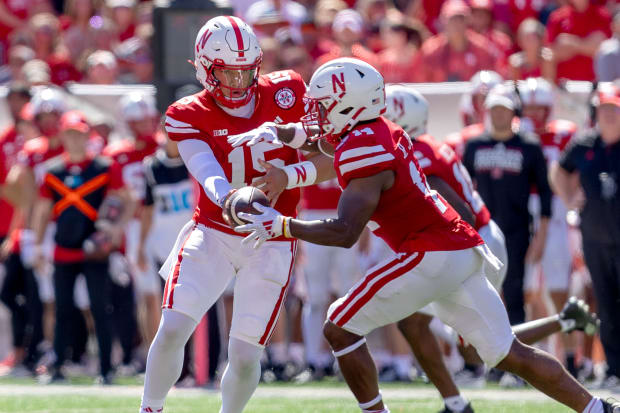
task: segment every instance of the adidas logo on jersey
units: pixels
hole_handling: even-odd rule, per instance
[[[213,136],[216,137],[223,136],[227,136],[228,134],[228,129],[221,129],[217,130],[213,130]]]

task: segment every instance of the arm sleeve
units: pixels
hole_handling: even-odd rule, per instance
[[[178,148],[181,156],[188,170],[203,188],[206,194],[212,202],[218,205],[223,197],[225,197],[232,188],[226,177],[225,172],[217,160],[211,148],[206,142],[195,139],[188,139],[178,142]]]
[[[539,194],[541,205],[541,217],[551,217],[551,206],[552,192],[549,186],[546,161],[542,152],[542,150],[539,146],[535,146],[533,151],[534,155],[534,171],[535,177],[534,177],[537,190]]]
[[[577,168],[576,155],[577,155],[578,147],[574,142],[574,138],[569,144],[567,148],[563,151],[560,157],[559,164],[563,169],[570,173],[574,172]]]

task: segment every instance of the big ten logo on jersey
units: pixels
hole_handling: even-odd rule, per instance
[[[155,199],[155,204],[159,213],[164,214],[177,213],[190,210],[192,209],[193,192],[192,191],[192,183],[188,181],[178,184],[163,184],[155,186],[153,195]]]
[[[136,199],[141,200],[144,198],[146,183],[145,179],[144,168],[142,162],[133,162],[123,166],[122,169],[123,180]]]

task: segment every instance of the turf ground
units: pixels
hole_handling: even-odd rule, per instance
[[[88,384],[92,379],[72,381],[79,384],[42,386],[29,379],[0,379],[0,413],[137,413],[142,387],[134,381],[126,381],[126,384],[104,387],[99,387]],[[353,398],[343,383],[332,382],[300,386],[292,385],[261,385],[246,409],[246,413],[360,413]],[[472,400],[476,413],[566,413],[570,411],[533,390],[504,390],[495,388],[480,390],[464,390],[465,395]],[[436,413],[442,406],[436,391],[429,385],[416,384],[412,385],[382,385],[384,397],[393,413]],[[219,412],[220,396],[218,391],[202,389],[174,389],[169,396],[166,407],[166,413],[215,413]]]

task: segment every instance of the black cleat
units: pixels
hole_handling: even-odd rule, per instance
[[[604,413],[620,413],[620,404],[618,401],[611,399],[607,399],[607,401],[602,401]]]
[[[466,407],[462,410],[457,412],[457,411],[449,409],[448,406],[445,406],[444,410],[443,410],[438,413],[474,413],[474,411],[471,405],[471,403],[468,403]],[[614,412],[612,413],[617,413],[615,412]]]
[[[574,326],[566,332],[571,332],[575,330],[584,331],[587,335],[592,336],[598,332],[600,325],[600,321],[595,313],[591,313],[589,310],[589,306],[584,301],[573,296],[569,298],[564,307],[560,313],[560,319],[565,321],[574,320]]]

